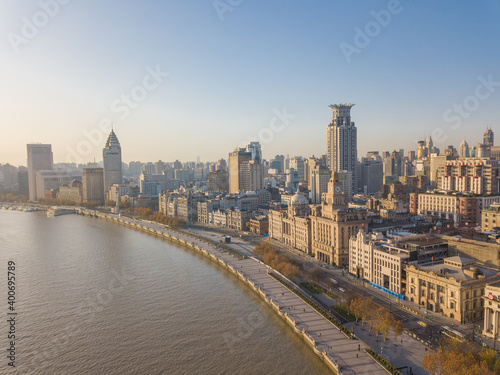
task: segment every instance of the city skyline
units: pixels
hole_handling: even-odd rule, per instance
[[[52,143],[55,162],[63,162],[85,141],[92,140],[90,150],[79,154],[82,163],[98,159],[112,122],[126,151],[123,161],[142,160],[217,160],[249,140],[262,141],[264,158],[268,159],[277,154],[310,156],[325,154],[324,131],[330,120],[329,104],[343,102],[357,103],[353,113],[359,131],[358,156],[372,150],[415,149],[416,141],[432,136],[436,147],[458,146],[465,138],[471,146],[482,140],[482,131],[489,126],[496,130],[497,111],[495,107],[500,77],[498,51],[492,49],[500,30],[495,20],[500,8],[496,2],[488,1],[477,5],[461,3],[453,7],[427,2],[383,1],[366,4],[336,2],[263,4],[243,2],[224,12],[208,2],[193,7],[181,2],[165,4],[100,4],[96,13],[93,2],[80,3],[55,1],[2,4],[2,31],[5,36],[0,46],[7,53],[0,63],[4,78],[3,102],[7,104],[0,118],[8,126],[0,152],[0,161],[19,165],[26,165],[25,144],[33,142]],[[87,28],[85,14],[93,16],[93,28]],[[297,28],[303,21],[316,26],[308,29]],[[343,17],[331,17],[343,6]],[[43,4],[58,4],[50,9]],[[420,27],[425,16],[426,27]]]

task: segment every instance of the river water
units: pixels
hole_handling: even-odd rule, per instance
[[[289,374],[329,374],[329,370],[302,340],[252,290],[221,267],[193,251],[172,244],[164,240],[110,222],[72,215],[49,218],[43,213],[29,213],[0,210],[0,297],[1,322],[0,345],[3,354],[0,358],[0,374]],[[7,261],[14,261],[16,269],[15,334],[15,368],[8,366],[9,333],[8,316],[7,283]]]

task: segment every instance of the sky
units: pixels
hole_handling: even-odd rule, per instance
[[[311,156],[326,153],[326,128],[331,119],[330,104],[355,103],[350,115],[358,130],[358,156],[370,151],[414,150],[418,140],[432,135],[436,147],[458,146],[464,138],[471,145],[481,141],[484,130],[490,125],[500,138],[499,116],[500,82],[500,4],[497,0],[444,2],[399,0],[381,1],[322,0],[312,1],[284,0],[191,0],[139,1],[55,0],[25,1],[0,0],[0,163],[26,165],[26,144],[36,142],[52,144],[55,162],[85,162],[102,160],[102,150],[112,123],[121,144],[123,161],[194,161],[199,156],[201,161],[215,161],[250,140],[262,142],[264,158],[271,159],[275,154]]]

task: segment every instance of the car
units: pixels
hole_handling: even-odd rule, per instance
[[[346,291],[344,288],[340,287],[338,288],[340,292],[345,293]]]

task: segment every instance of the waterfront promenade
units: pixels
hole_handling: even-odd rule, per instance
[[[386,374],[389,373],[363,350],[367,348],[361,341],[350,339],[309,305],[288,289],[269,275],[270,268],[253,257],[247,257],[243,259],[224,249],[220,246],[175,230],[167,228],[164,225],[148,221],[142,221],[111,214],[106,214],[89,210],[80,210],[83,214],[95,216],[99,218],[113,221],[186,245],[205,254],[224,267],[230,270],[238,277],[244,281],[272,306],[274,310],[288,322],[292,327],[312,348],[317,355],[324,360],[334,373],[338,370],[339,374]]]

